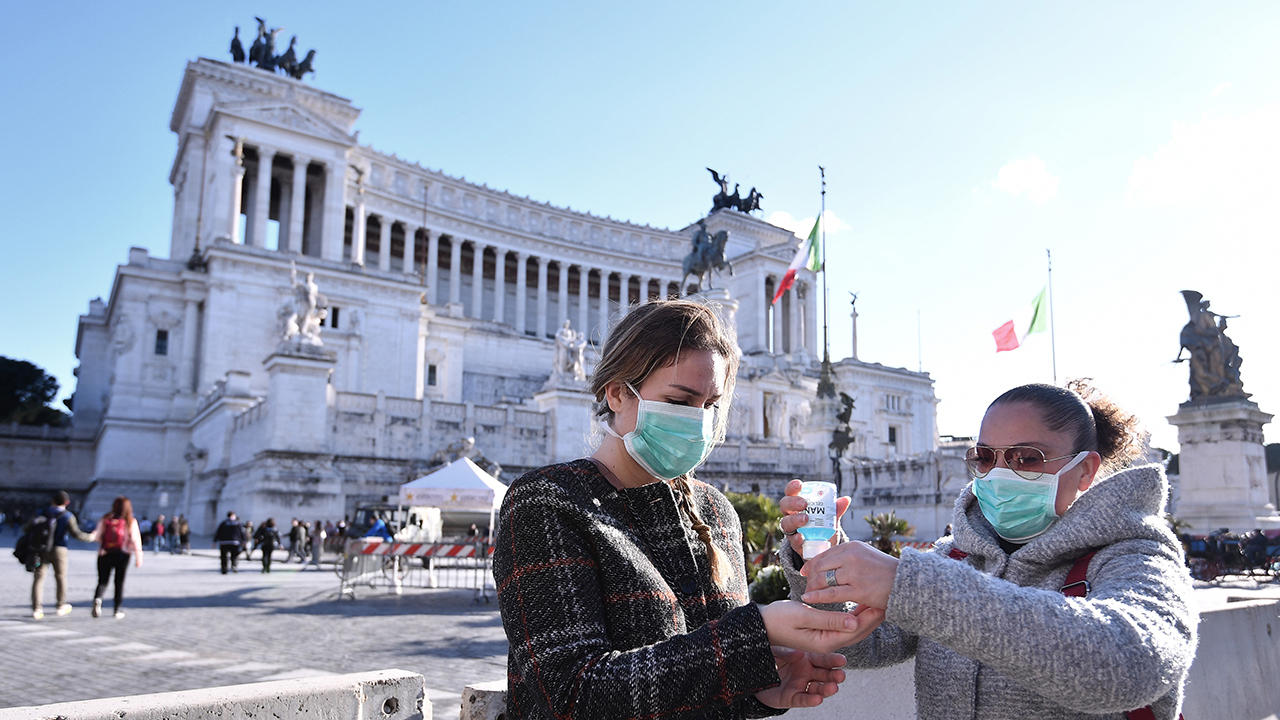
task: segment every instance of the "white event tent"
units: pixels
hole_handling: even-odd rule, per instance
[[[463,457],[429,474],[402,485],[399,490],[399,501],[401,505],[437,507],[443,512],[454,511],[488,512],[490,517],[490,538],[492,534],[494,514],[503,501],[507,487],[468,458]]]

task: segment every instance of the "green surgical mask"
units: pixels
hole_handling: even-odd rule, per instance
[[[624,436],[620,435],[607,423],[602,423],[607,433],[622,440],[629,455],[650,475],[663,480],[670,480],[683,475],[695,468],[704,461],[712,446],[714,415],[713,410],[642,399],[633,387],[627,385],[639,402],[635,429]]]
[[[995,467],[984,477],[974,479],[972,489],[984,516],[1000,537],[1010,542],[1023,543],[1047,532],[1059,516],[1054,511],[1059,477],[1080,463],[1090,452],[1082,451],[1056,474],[1045,474],[1035,480],[1026,480],[1007,468]]]

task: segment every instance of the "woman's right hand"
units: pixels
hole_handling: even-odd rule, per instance
[[[868,609],[855,614],[840,612],[819,610],[795,601],[779,601],[759,607],[770,643],[810,652],[827,653],[855,644],[871,634],[884,618],[884,611],[880,609]]]
[[[779,501],[779,506],[783,514],[780,524],[786,538],[797,555],[802,553],[803,537],[797,533],[798,529],[807,523],[808,517],[805,511],[807,507],[807,502],[799,496],[802,485],[801,480],[794,479],[787,484],[784,493],[784,497]],[[837,518],[837,528],[843,515],[847,510],[851,502],[851,498],[847,496],[838,497],[836,502]],[[833,535],[830,542],[833,547],[838,544],[838,533]]]

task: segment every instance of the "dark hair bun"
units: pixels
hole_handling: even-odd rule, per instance
[[[1096,449],[1107,466],[1116,467],[1128,466],[1143,453],[1145,442],[1145,433],[1141,430],[1139,419],[1119,406],[1101,391],[1091,385],[1091,378],[1077,378],[1069,381],[1066,387],[1078,395],[1092,412],[1096,433]]]

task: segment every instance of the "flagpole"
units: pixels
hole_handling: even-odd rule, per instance
[[[1057,385],[1056,358],[1056,336],[1054,323],[1053,310],[1052,273],[1052,266],[1051,251],[1046,247],[1046,251],[1048,266],[1048,281],[1049,299],[1051,342],[1051,351],[1054,385]]]
[[[821,209],[818,221],[821,226],[821,264],[823,299],[823,334],[824,352],[816,395],[820,398],[836,398],[836,391],[832,375],[829,354],[828,325],[828,296],[827,283],[825,229],[825,168],[819,164],[821,183]]]
[[[821,225],[822,259],[823,289],[823,308],[824,322],[823,329],[824,351],[824,362],[829,362],[828,321],[827,281],[826,260],[825,221],[825,170],[823,166],[819,166],[821,181],[821,212],[819,218]]]

